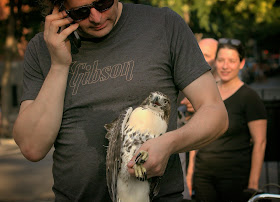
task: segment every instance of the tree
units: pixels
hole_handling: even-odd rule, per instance
[[[274,48],[280,32],[280,0],[151,0],[153,5],[161,7],[168,6],[182,16],[189,24],[194,33],[203,33],[204,36],[218,38],[224,37],[233,38],[238,38],[244,42],[248,42],[251,39],[257,40],[262,47],[263,48],[267,47]],[[269,43],[267,39],[274,42],[273,44]],[[270,36],[274,36],[273,40]],[[269,44],[271,46],[265,46]]]

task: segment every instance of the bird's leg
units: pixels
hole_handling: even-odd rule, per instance
[[[135,171],[135,175],[138,180],[143,181],[147,180],[147,177],[146,170],[143,166],[143,165],[146,161],[148,158],[148,152],[146,151],[140,151],[135,160],[134,171]]]

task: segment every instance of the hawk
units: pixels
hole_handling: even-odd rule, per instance
[[[140,151],[137,155],[134,166],[135,176],[130,175],[127,169],[127,163],[131,160],[135,153],[143,143],[152,138],[156,138],[166,132],[168,125],[171,107],[169,98],[164,94],[160,92],[152,92],[141,104],[141,105],[134,109],[130,107],[123,112],[116,120],[109,124],[104,125],[107,131],[106,137],[109,141],[109,145],[107,150],[106,163],[106,172],[107,184],[110,196],[113,202],[149,202],[152,198],[158,194],[160,177],[154,177],[148,180],[147,181],[146,169],[142,166],[148,158],[148,151]]]

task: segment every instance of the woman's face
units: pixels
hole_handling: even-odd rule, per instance
[[[217,54],[216,62],[217,74],[218,72],[220,78],[223,82],[227,82],[235,79],[238,78],[239,69],[240,70],[243,68],[245,61],[244,59],[241,61],[237,50],[233,49],[231,49],[224,47],[226,48],[220,48]]]

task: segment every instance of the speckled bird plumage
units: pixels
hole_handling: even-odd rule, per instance
[[[109,141],[109,145],[107,149],[106,166],[106,170],[107,184],[110,195],[113,202],[148,202],[159,192],[159,182],[160,178],[158,177],[151,178],[147,180],[145,178],[132,176],[128,173],[127,164],[132,158],[143,143],[152,138],[156,138],[166,132],[170,114],[170,101],[167,96],[160,92],[152,92],[141,104],[141,105],[133,110],[131,107],[126,110],[113,122],[105,125],[107,132],[106,137]],[[139,166],[142,168],[141,162],[134,166]]]

